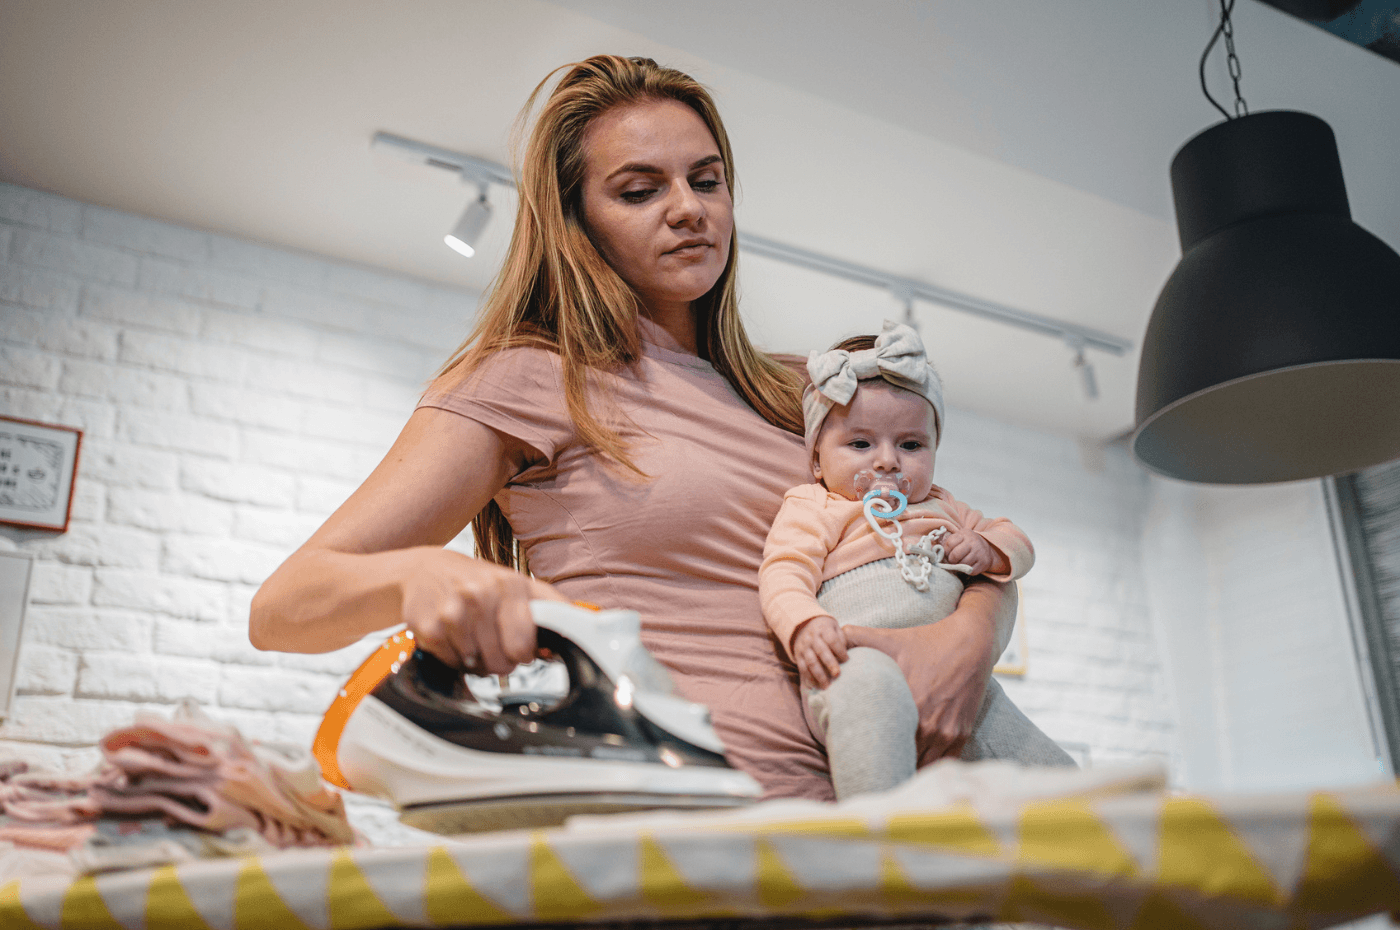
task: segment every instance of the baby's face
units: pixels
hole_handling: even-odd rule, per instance
[[[831,491],[852,500],[859,500],[863,494],[856,488],[856,476],[862,472],[872,472],[878,477],[890,477],[901,472],[911,485],[906,495],[911,504],[928,498],[933,483],[935,416],[932,406],[920,395],[894,386],[882,380],[862,381],[849,405],[832,408],[817,439],[813,468],[814,476]]]

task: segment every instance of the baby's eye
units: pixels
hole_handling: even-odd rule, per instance
[[[923,447],[923,443],[915,440],[910,440],[900,444],[900,448],[905,451],[917,451]]]
[[[655,193],[655,189],[641,189],[637,190],[628,190],[621,193],[621,198],[625,201],[631,203],[638,203],[643,201],[648,198],[651,194]]]
[[[870,443],[866,440],[862,439],[851,440],[849,444],[851,448],[863,450],[870,447]]]

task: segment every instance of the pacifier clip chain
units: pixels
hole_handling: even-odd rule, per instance
[[[902,531],[897,519],[908,507],[907,497],[897,489],[871,489],[863,498],[863,512],[874,532],[892,545],[902,578],[920,592],[929,591],[929,580],[934,566],[943,562],[944,549],[938,542],[947,532],[946,528],[940,527],[926,534],[906,552]],[[892,528],[888,531],[879,523],[882,519],[890,522]],[[893,506],[885,497],[897,501]]]

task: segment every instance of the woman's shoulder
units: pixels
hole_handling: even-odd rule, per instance
[[[492,352],[465,368],[460,365],[442,374],[428,386],[416,406],[440,408],[475,420],[504,434],[521,439],[549,459],[575,439],[576,431],[566,403],[559,356],[545,347],[513,346]]]
[[[424,398],[478,397],[504,393],[515,395],[540,391],[554,397],[562,388],[562,365],[559,355],[548,348],[533,346],[513,346],[491,352],[466,367],[460,363],[434,379],[424,393]]]
[[[543,347],[514,346],[491,352],[479,360],[473,360],[470,369],[457,366],[435,379],[423,394],[417,406],[439,408],[477,421],[504,435],[520,440],[538,452],[544,460],[553,461],[561,449],[576,441],[576,431],[565,401],[558,355]]]
[[[554,373],[562,369],[562,361],[558,352],[550,347],[538,345],[514,345],[495,350],[481,357],[474,366],[471,373],[482,372],[499,373],[519,371],[523,373],[536,372]]]

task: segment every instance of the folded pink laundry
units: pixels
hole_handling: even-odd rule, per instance
[[[63,852],[82,846],[87,840],[97,833],[95,823],[63,824],[27,822],[21,823],[5,823],[0,817],[0,841],[11,843],[16,847]]]
[[[25,768],[12,767],[10,774],[0,774],[0,810],[13,821],[60,824],[73,824],[90,820],[102,813],[88,793],[101,776],[97,774],[74,776],[43,772],[30,772]]]
[[[82,776],[59,776],[30,772],[0,763],[0,840],[38,848],[71,850],[94,843],[93,824],[155,817],[175,828],[225,836],[256,837],[272,847],[341,845],[355,842],[340,796],[322,783],[318,765],[305,748],[246,742],[236,728],[213,721],[192,704],[180,706],[172,720],[144,714],[131,726],[111,731],[98,743],[105,760],[96,772]],[[230,854],[248,844],[186,844],[187,848],[208,850],[209,855]]]
[[[202,758],[195,761],[183,761],[170,757],[167,750],[158,751],[137,745],[106,747],[103,756],[118,770],[139,774],[159,774],[176,778],[198,778],[207,777],[217,764],[216,758]]]

